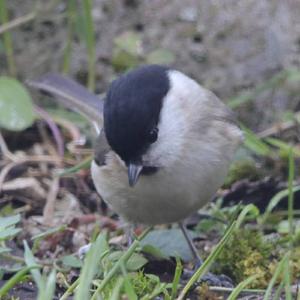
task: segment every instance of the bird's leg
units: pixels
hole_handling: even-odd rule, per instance
[[[198,253],[198,251],[195,246],[193,242],[189,236],[186,228],[183,222],[178,222],[179,226],[182,231],[183,234],[186,240],[191,251],[195,261],[196,261],[196,266],[199,267],[201,266],[203,262],[201,258]]]
[[[125,233],[127,245],[129,248],[133,242],[135,238],[135,233],[134,233],[136,226],[136,224],[127,224],[125,228]]]
[[[199,255],[197,250],[193,242],[189,236],[187,230],[185,226],[182,222],[178,222],[179,226],[182,231],[185,238],[193,255],[196,262],[195,266],[194,271],[190,272],[191,271],[185,271],[183,276],[188,278],[191,277],[195,270],[196,270],[202,265],[203,261]],[[212,273],[209,272],[202,276],[201,280],[208,283],[209,285],[218,286],[229,287],[233,287],[233,283],[231,279],[227,276],[222,274],[220,275],[216,275]]]

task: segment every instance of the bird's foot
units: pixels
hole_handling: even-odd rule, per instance
[[[234,286],[233,282],[231,278],[223,274],[217,275],[210,272],[202,276],[198,282],[202,283],[206,283],[210,286],[217,286],[222,287],[233,288]],[[197,268],[194,270],[184,270],[183,275],[183,279],[186,280],[190,279],[197,269]]]
[[[231,278],[223,274],[218,275],[208,272],[210,273],[205,274],[200,280],[200,282],[204,282],[208,284],[210,286],[217,286],[229,288],[233,288],[234,286],[233,282]]]
[[[79,248],[77,253],[79,257],[81,260],[84,259],[87,253],[90,249],[91,247],[91,243],[90,243],[88,244],[87,244]]]

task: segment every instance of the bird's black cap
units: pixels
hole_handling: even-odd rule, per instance
[[[131,162],[140,157],[147,149],[151,143],[151,136],[149,139],[149,134],[158,124],[163,99],[168,92],[170,87],[167,71],[167,67],[156,65],[145,65],[124,74],[114,81],[109,88],[104,106],[104,126],[105,132],[108,142],[114,151],[127,163]]]

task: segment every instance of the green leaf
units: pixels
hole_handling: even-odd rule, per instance
[[[16,215],[12,216],[4,217],[0,218],[0,241],[3,240],[8,239],[14,236],[22,230],[19,228],[15,228],[14,225],[18,223],[20,220],[20,215]]]
[[[20,131],[30,126],[33,122],[35,118],[35,113],[34,115],[32,100],[28,92],[24,86],[20,82],[13,78],[2,76],[4,77],[0,77],[0,127],[2,127],[9,130]]]
[[[146,258],[139,254],[135,253],[128,259],[128,261],[126,263],[126,269],[129,271],[136,271],[143,267],[148,261]]]
[[[289,234],[290,226],[289,221],[287,220],[282,220],[276,225],[277,231],[278,233],[283,234]],[[293,223],[295,230],[295,235],[299,235],[300,233],[300,220],[295,220]]]
[[[4,228],[9,226],[17,224],[20,220],[20,216],[19,214],[17,215],[5,217],[1,217],[0,220],[0,228]]]
[[[128,31],[120,35],[115,38],[114,42],[117,48],[122,50],[134,56],[136,56],[140,55],[141,49],[141,39],[140,35],[136,34],[137,33],[130,31]]]
[[[9,248],[4,247],[0,247],[0,256],[2,253],[6,253],[11,251],[11,249]]]
[[[8,239],[14,236],[21,231],[23,230],[20,228],[14,228],[10,227],[12,228],[8,228],[0,231],[0,241],[3,240]]]
[[[112,65],[116,71],[124,71],[131,68],[136,67],[140,62],[139,58],[136,56],[131,55],[131,54],[119,49],[114,49],[113,51],[112,62],[111,60]]]
[[[158,49],[153,51],[148,54],[146,58],[146,62],[149,64],[164,64],[168,65],[173,63],[175,60],[175,55],[169,50],[165,49],[161,48],[163,49]]]
[[[37,264],[34,257],[32,252],[29,247],[26,241],[24,240],[23,242],[25,251],[24,256],[26,265],[30,268],[37,266]],[[38,287],[39,291],[39,293],[44,290],[44,282],[41,274],[39,270],[37,269],[31,269],[31,274],[34,280]]]
[[[130,257],[126,263],[126,270],[131,271],[136,271],[145,265],[148,261],[148,260],[141,255],[136,253],[133,253]],[[121,258],[124,253],[123,251],[115,251],[111,253],[110,253],[108,257],[112,262],[117,262]]]
[[[49,275],[47,279],[46,286],[44,292],[40,295],[39,296],[38,300],[52,300],[54,296],[56,285],[56,271],[54,268]]]
[[[141,52],[141,39],[139,35],[131,31],[129,31],[122,34],[115,38],[114,43],[115,45],[113,49],[112,64],[115,69],[119,71],[123,71],[136,66],[140,63]]]
[[[169,258],[165,255],[163,253],[160,249],[152,245],[147,244],[142,247],[142,252],[148,254],[149,254],[154,257],[158,259],[165,259]]]
[[[185,261],[193,260],[193,256],[187,243],[180,229],[164,229],[162,230],[156,230],[152,231],[142,240],[141,245],[144,246],[148,245],[152,245],[159,249],[164,256],[167,257],[173,256],[174,257],[178,256]],[[192,238],[196,236],[195,232],[188,231],[191,237]]]
[[[82,261],[73,255],[69,255],[62,257],[62,259],[61,260],[64,265],[75,268],[81,268],[82,266]]]

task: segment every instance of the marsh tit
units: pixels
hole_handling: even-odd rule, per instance
[[[73,109],[77,109],[96,123],[99,131],[95,147],[95,156],[91,166],[92,178],[97,191],[108,205],[125,220],[131,223],[139,223],[150,225],[179,222],[185,236],[194,255],[198,255],[181,221],[201,208],[210,201],[217,190],[223,183],[236,150],[242,141],[243,135],[235,120],[233,113],[215,95],[181,72],[164,66],[156,65],[145,65],[124,74],[112,82],[103,101],[73,81],[60,75],[50,74],[30,83],[34,87],[52,93]]]

